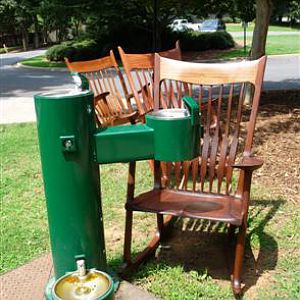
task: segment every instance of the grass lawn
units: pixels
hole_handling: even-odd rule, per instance
[[[61,62],[51,62],[46,59],[45,55],[39,55],[41,56],[37,56],[27,59],[26,59],[20,62],[21,64],[26,66],[41,67],[57,68],[66,67],[65,63]]]
[[[1,143],[1,261],[1,272],[5,272],[23,264],[49,250],[47,222],[37,139],[36,124],[0,125]],[[275,198],[267,188],[254,185],[253,194],[253,203],[250,210],[248,244],[246,255],[246,272],[245,277],[256,289],[255,294],[248,290],[244,299],[299,299],[300,291],[300,264],[299,241],[300,223],[298,209],[292,202]],[[171,250],[166,250],[158,260],[153,260],[133,274],[130,278],[133,282],[162,298],[170,300],[219,299],[233,299],[227,274],[226,264],[221,260],[221,278],[217,270],[200,266],[193,268],[193,256],[206,260],[210,255],[207,249],[224,249],[213,244],[214,236],[218,239],[223,237],[223,228],[212,227],[209,233],[206,228],[200,233],[192,233],[190,229],[184,232],[186,238],[178,241],[177,246],[184,244],[186,248],[184,262],[180,259],[174,261]],[[101,166],[104,218],[107,250],[109,264],[115,268],[121,264],[124,224],[124,201],[126,193],[127,163]],[[154,226],[154,217],[141,213],[136,213],[133,251],[138,252],[146,243]],[[137,193],[152,187],[151,175],[147,162],[140,162],[137,166]],[[206,239],[198,239],[197,243],[189,243],[189,238],[193,239],[193,234],[204,234]],[[253,269],[252,260],[254,256],[257,268]],[[218,260],[219,256],[215,255],[210,260]],[[176,225],[176,230],[181,231],[180,225]],[[201,223],[202,229],[205,223]]]
[[[280,31],[287,32],[296,31],[300,31],[300,27],[279,26],[277,25],[270,25],[269,27],[269,31]],[[240,22],[239,24],[233,23],[226,23],[226,29],[229,33],[232,32],[242,32],[243,30],[242,24]],[[254,29],[255,23],[253,22],[248,24],[247,31],[251,31],[251,33]]]
[[[293,54],[300,54],[300,36],[268,36],[267,40],[266,51],[267,55]],[[217,58],[227,58],[244,57],[244,51],[243,47],[240,48],[222,52],[217,54]],[[247,53],[249,53],[252,40],[252,37],[247,37]],[[243,45],[243,38],[235,38],[235,40],[239,45]]]

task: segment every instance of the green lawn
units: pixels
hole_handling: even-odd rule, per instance
[[[266,50],[266,54],[269,55],[292,54],[300,54],[300,36],[268,36],[267,41]],[[217,58],[224,58],[244,57],[244,51],[243,47],[240,48],[222,52],[217,54]],[[252,40],[252,37],[247,37],[247,53],[249,53]],[[235,38],[235,41],[241,45],[243,44],[243,38]]]
[[[269,28],[269,32],[272,31],[282,31],[287,32],[296,31],[300,31],[300,28],[298,27],[294,27],[282,26],[270,25]],[[233,23],[226,23],[226,29],[229,33],[232,32],[242,32],[243,30],[241,23],[237,24]],[[254,22],[250,23],[249,24],[247,28],[247,31],[253,31],[255,26]]]
[[[39,55],[41,56],[37,56],[21,61],[20,63],[26,66],[41,67],[57,68],[66,67],[65,63],[61,62],[51,62],[46,59],[45,55]]]
[[[37,141],[36,124],[20,124],[0,126],[1,142],[1,252],[1,272],[5,272],[23,264],[49,250],[47,223],[42,179]],[[267,188],[254,185],[252,205],[250,209],[248,244],[246,256],[246,266],[251,260],[250,243],[257,260],[258,276],[253,270],[253,266],[245,267],[248,275],[254,273],[254,277],[263,277],[266,271],[270,270],[261,289],[259,284],[256,296],[246,294],[245,299],[299,299],[300,291],[300,257],[299,248],[300,216],[298,207],[293,202],[288,203],[285,199],[275,199]],[[218,276],[211,275],[214,271],[201,266],[197,269],[189,268],[194,262],[190,260],[193,256],[206,259],[209,244],[202,244],[202,238],[196,245],[188,245],[188,239],[186,245],[185,264],[180,260],[172,263],[168,258],[168,252],[158,261],[153,260],[141,268],[130,277],[133,282],[155,294],[163,299],[171,300],[218,299],[233,299],[229,281],[226,276],[223,281],[217,280]],[[109,264],[115,268],[119,266],[121,262],[124,226],[124,201],[126,193],[127,164],[113,164],[101,167],[104,217],[107,249]],[[144,246],[154,223],[154,217],[136,212],[134,236],[139,236],[134,241],[133,251],[137,252]],[[137,168],[137,192],[149,189],[153,183],[147,162],[139,162]],[[223,229],[217,228],[208,233],[204,230],[203,234],[207,235],[203,242],[209,240],[214,236],[222,235]],[[221,261],[222,269],[227,270],[226,264]]]

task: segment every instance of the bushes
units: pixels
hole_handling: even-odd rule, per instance
[[[174,47],[177,40],[179,40],[181,47],[183,51],[202,51],[212,49],[226,49],[234,47],[234,41],[232,37],[229,33],[225,31],[221,31],[210,33],[205,33],[189,31],[181,32],[172,32],[168,30],[161,33],[161,50],[166,50]],[[124,37],[120,36],[117,44],[116,42],[110,49],[114,49],[116,45],[120,45],[124,48],[125,52],[135,53],[152,52],[152,48],[151,43],[152,42],[151,35],[144,34],[140,39],[140,35],[135,35],[135,42],[129,43],[128,44],[128,40],[124,40]]]
[[[135,53],[152,52],[152,45],[151,32],[138,29],[123,28],[115,32],[109,36],[102,36],[100,40],[86,39],[69,42],[65,42],[59,45],[56,45],[48,49],[46,53],[46,58],[51,61],[63,61],[65,56],[67,57],[72,61],[86,60],[98,58],[102,56],[107,55],[110,49],[116,50],[116,46],[122,46],[126,52]],[[161,33],[161,49],[164,50],[174,47],[176,40],[180,40],[182,51],[202,51],[212,49],[226,49],[234,46],[234,41],[230,34],[225,31],[211,33],[189,32],[171,32],[167,30]]]
[[[232,37],[228,32],[224,31],[225,32],[220,31],[219,32],[211,33],[210,32],[210,37],[209,37],[211,45],[211,49],[226,49],[230,48],[234,46],[234,41]]]
[[[61,43],[63,44],[53,46],[46,51],[46,56],[47,60],[52,61],[63,61],[64,59],[64,57],[66,57],[70,58],[74,52],[75,50],[75,48],[71,46],[67,45],[67,43]]]
[[[68,42],[65,42],[59,45],[56,45],[48,49],[46,53],[46,58],[51,61],[63,61],[65,56],[71,60],[71,61],[75,61],[92,59],[96,58],[100,56],[98,44],[95,40],[91,39],[83,39],[85,40],[80,40]]]
[[[228,23],[241,23],[241,19],[237,17],[224,16],[223,19],[222,17],[223,22]]]
[[[206,33],[200,33],[190,32],[178,33],[174,35],[173,39],[174,41],[178,39],[180,40],[182,51],[202,51],[212,49],[226,49],[230,48],[234,46],[234,41],[231,35],[225,31],[218,31],[220,32]]]
[[[125,24],[121,27],[115,28],[106,35],[101,37],[103,50],[106,54],[111,49],[117,50],[117,47],[120,46],[126,51],[130,53],[143,53],[147,52],[152,51],[152,33],[150,29],[136,27],[129,24]]]

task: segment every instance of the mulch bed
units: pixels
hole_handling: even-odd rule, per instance
[[[265,162],[264,166],[255,173],[254,177],[260,179],[256,181],[271,190],[274,196],[279,196],[296,203],[300,201],[300,91],[271,91],[262,93],[260,109],[256,127],[256,132],[254,144],[256,148],[255,149],[257,155],[263,157]]]

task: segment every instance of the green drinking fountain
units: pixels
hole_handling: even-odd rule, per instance
[[[102,128],[96,128],[95,117],[93,106],[93,95],[91,91],[76,89],[35,95],[35,103],[42,168],[47,208],[49,229],[54,271],[54,277],[48,282],[45,293],[47,300],[88,300],[113,299],[113,295],[118,285],[118,280],[111,274],[107,265],[105,248],[100,186],[99,164],[135,161],[153,159],[163,161],[176,161],[191,160],[199,155],[200,147],[200,125],[198,104],[190,97],[183,97],[186,109],[168,109],[156,110],[147,114],[145,124],[126,125]]]

